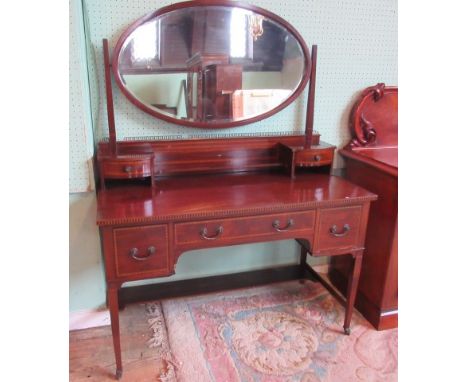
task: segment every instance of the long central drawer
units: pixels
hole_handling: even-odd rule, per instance
[[[263,238],[266,240],[278,240],[292,238],[303,238],[311,240],[313,235],[315,219],[315,211],[304,211],[300,212],[283,213],[250,217],[218,219],[184,223],[179,223],[175,225],[175,241],[177,246],[218,246],[221,244],[228,244],[244,242],[253,242]]]

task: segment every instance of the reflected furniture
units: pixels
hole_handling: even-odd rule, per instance
[[[233,119],[232,97],[236,89],[242,89],[242,64],[229,64],[229,56],[225,55],[202,55],[199,52],[187,61],[187,66],[189,71],[187,95],[189,102],[188,118],[195,120],[202,120],[209,121],[214,119],[220,121]],[[197,73],[197,80],[193,81],[192,73]],[[194,100],[200,100],[195,103]],[[192,96],[196,93],[196,97]]]
[[[139,19],[126,30],[118,41],[111,61],[107,39],[103,41],[109,138],[99,143],[96,157],[99,171],[100,187],[97,193],[97,223],[99,227],[106,272],[107,295],[116,361],[116,378],[122,375],[119,326],[119,296],[123,282],[170,276],[175,273],[178,260],[183,253],[197,249],[290,239],[295,239],[301,248],[300,264],[293,266],[292,278],[322,280],[307,263],[307,256],[348,256],[353,264],[349,271],[345,304],[344,332],[350,335],[350,324],[362,261],[369,208],[376,195],[344,179],[330,175],[335,147],[321,141],[313,125],[317,47],[313,46],[311,57],[303,39],[289,23],[268,11],[251,5],[222,0],[178,2]],[[134,105],[150,115],[182,126],[215,129],[244,125],[264,119],[282,110],[296,99],[309,81],[305,134],[273,134],[222,135],[207,138],[177,139],[129,139],[117,141],[111,80],[113,74],[120,89]],[[174,85],[179,98],[175,112],[167,112],[173,105],[168,90],[162,85],[167,81]],[[152,44],[142,46],[138,40],[143,33]],[[158,94],[143,91],[142,83]],[[180,105],[188,105],[185,114],[181,112]],[[241,38],[236,40],[230,30],[234,30]],[[167,47],[169,36],[175,43]],[[152,97],[167,96],[163,101]],[[195,287],[198,279],[189,281]]]
[[[370,191],[379,195],[379,199],[371,205],[365,245],[366,248],[358,290],[356,304],[357,309],[379,330],[397,327],[398,323],[398,88],[388,87],[381,83],[364,90],[355,104],[350,115],[350,125],[352,136],[351,142],[339,152],[346,161],[346,178]],[[329,276],[334,285],[344,292],[346,288],[351,264],[346,258],[333,258]]]

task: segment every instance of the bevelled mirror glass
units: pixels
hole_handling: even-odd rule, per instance
[[[310,60],[307,47],[298,32],[283,19],[265,10],[253,6],[236,3],[231,7],[227,1],[211,1],[207,4],[195,1],[178,4],[161,9],[137,21],[124,32],[116,46],[113,63],[113,69],[118,85],[131,102],[150,114],[174,123],[195,127],[221,128],[242,125],[263,119],[281,110],[296,98],[306,85],[310,68]]]

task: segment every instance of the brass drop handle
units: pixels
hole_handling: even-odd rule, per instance
[[[315,155],[314,158],[315,161],[320,161],[321,160],[321,156],[319,155]]]
[[[124,171],[128,173],[132,172],[134,169],[134,167],[129,165],[128,165],[124,167]]]
[[[334,225],[330,228],[330,232],[333,236],[338,237],[342,237],[346,235],[349,231],[350,229],[350,225],[348,224],[344,224],[342,232],[337,232],[338,227],[335,225]]]
[[[205,227],[201,229],[200,234],[203,239],[208,240],[214,240],[218,238],[223,232],[223,227],[221,226],[219,226],[216,230],[215,234],[212,236],[208,236],[208,229]]]
[[[279,227],[280,223],[279,220],[277,220],[273,221],[272,225],[275,230],[279,232],[284,232],[289,230],[294,224],[294,220],[292,219],[288,219],[287,224],[285,227],[281,228]]]
[[[148,247],[146,252],[146,256],[138,256],[139,252],[138,248],[131,248],[129,254],[132,258],[136,260],[141,261],[147,260],[150,256],[156,253],[156,248],[153,246],[149,246],[151,247]]]

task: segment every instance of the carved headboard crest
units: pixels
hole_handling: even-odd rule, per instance
[[[389,130],[397,129],[397,122],[395,123],[397,103],[398,91],[397,87],[386,87],[384,83],[378,83],[377,85],[367,88],[363,91],[351,110],[349,125],[353,138],[350,144],[353,147],[366,147],[377,142],[378,131],[386,135]],[[390,94],[394,99],[387,100],[384,96]],[[392,118],[385,118],[387,114]],[[376,121],[380,125],[376,126]]]

